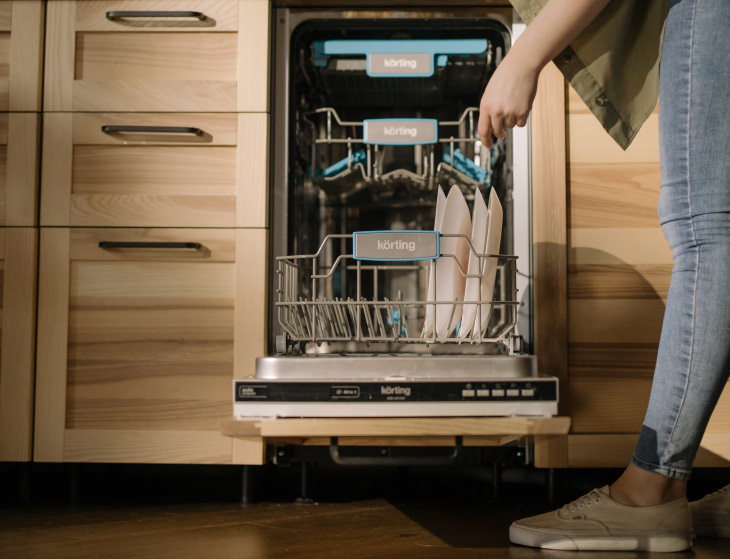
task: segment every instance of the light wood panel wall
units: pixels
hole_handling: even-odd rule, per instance
[[[568,96],[569,225],[570,237],[569,260],[569,369],[574,433],[639,433],[647,401],[671,268],[672,258],[658,224],[656,213],[659,185],[657,113],[653,113],[627,152],[622,151],[604,131],[571,87]]]
[[[534,284],[536,305],[535,314],[535,351],[541,373],[556,376],[560,379],[560,414],[569,414],[569,389],[566,339],[568,327],[567,304],[567,237],[566,214],[565,123],[562,111],[556,111],[554,107],[562,107],[565,103],[565,81],[557,68],[551,63],[541,74],[531,120],[532,146],[532,172],[533,248],[535,265]]]
[[[571,88],[568,102],[569,220],[569,372],[573,433],[585,434],[584,438],[573,439],[569,448],[571,465],[603,466],[605,451],[591,455],[589,434],[630,434],[639,432],[648,400],[672,266],[672,256],[658,223],[657,210],[660,183],[657,111],[652,114],[629,149],[624,152],[603,131]],[[730,433],[730,398],[726,389],[710,424],[709,433]],[[616,452],[624,462],[626,452]]]

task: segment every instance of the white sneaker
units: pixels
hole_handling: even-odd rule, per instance
[[[695,532],[698,536],[730,538],[730,484],[719,490],[709,494],[697,501],[693,501],[690,505]]]
[[[634,507],[621,504],[610,497],[608,485],[589,493],[555,511],[515,521],[510,528],[510,541],[517,544],[548,549],[571,550],[622,550],[672,552],[689,549],[692,544],[692,525],[689,505],[685,497],[662,505],[643,507]]]

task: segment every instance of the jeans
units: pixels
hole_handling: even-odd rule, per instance
[[[660,138],[662,182],[658,212],[664,234],[673,252],[674,264],[648,408],[632,462],[641,468],[677,479],[688,479],[704,430],[730,373],[730,0],[672,0],[666,23],[660,73]]]

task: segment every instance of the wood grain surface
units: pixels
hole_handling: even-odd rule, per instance
[[[565,105],[565,81],[557,68],[551,63],[541,75],[531,120],[532,148],[532,207],[540,210],[533,212],[532,234],[535,265],[534,277],[535,307],[535,349],[541,374],[557,376],[561,381],[561,392],[560,413],[568,415],[570,411],[567,352],[568,330],[567,298],[568,294],[568,262],[566,170],[565,166],[566,154],[565,124],[562,109]]]
[[[399,437],[407,436],[412,437],[506,435],[542,435],[567,434],[571,421],[568,417],[539,418],[517,417],[504,418],[500,417],[434,417],[430,418],[294,418],[264,420],[225,420],[220,423],[221,432],[229,436],[296,437],[325,436],[374,437],[390,436]]]
[[[639,433],[648,400],[672,267],[672,256],[658,222],[657,211],[660,183],[657,110],[651,115],[629,149],[624,152],[608,137],[571,87],[568,97],[570,243],[569,260],[569,348],[570,394],[574,433]],[[626,453],[615,464],[604,451],[592,457],[589,449],[583,454],[570,448],[570,465],[625,465]],[[730,433],[730,401],[724,395],[710,423],[712,433]]]
[[[32,456],[35,355],[36,317],[36,296],[38,233],[37,228],[0,228],[0,242],[1,272],[0,293],[2,293],[0,323],[0,461],[30,461]]]
[[[0,100],[0,108],[12,111],[41,111],[43,55],[45,19],[45,3],[41,0],[13,0],[1,3],[12,6],[12,25],[10,36],[9,68],[7,82],[7,106]],[[0,79],[0,90],[5,91],[4,80]]]
[[[231,414],[231,380],[240,374],[233,367],[249,367],[264,352],[266,231],[257,229],[61,229],[43,230],[39,352],[36,459],[43,461],[160,462],[167,463],[231,463],[234,443],[218,432],[218,420]],[[149,241],[201,243],[201,249],[100,249],[100,241]],[[67,283],[53,283],[54,276],[67,277]],[[59,320],[68,327],[58,328]]]
[[[181,227],[262,227],[266,225],[267,173],[268,115],[261,113],[189,113],[167,114],[141,113],[46,113],[44,135],[41,224],[66,226]],[[202,131],[197,134],[166,134],[150,132],[102,132],[103,125],[191,127]]]
[[[107,10],[167,10],[180,4],[168,0],[128,1],[51,2],[48,7],[48,26],[46,48],[45,108],[52,111],[257,112],[268,111],[268,54],[269,2],[264,0],[204,0],[188,3],[187,9],[204,13],[204,19],[188,18],[128,18],[109,20],[106,15]]]

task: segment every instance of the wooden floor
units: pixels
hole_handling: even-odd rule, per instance
[[[25,506],[6,504],[0,508],[0,555],[1,559],[28,558],[167,558],[324,559],[407,559],[411,558],[458,559],[482,558],[623,559],[665,558],[730,559],[730,541],[706,539],[697,541],[694,552],[673,554],[559,552],[509,546],[506,529],[513,519],[545,511],[544,497],[537,486],[505,484],[501,504],[489,502],[483,482],[470,477],[447,480],[441,485],[438,477],[422,480],[408,491],[370,499],[356,495],[350,501],[346,478],[338,477],[331,482],[338,487],[321,487],[328,500],[305,505],[284,501],[263,503],[242,507],[234,502],[207,502],[196,497],[199,502],[157,502],[157,498],[142,500],[110,500],[98,495],[89,495],[75,506],[60,502],[35,503]]]

